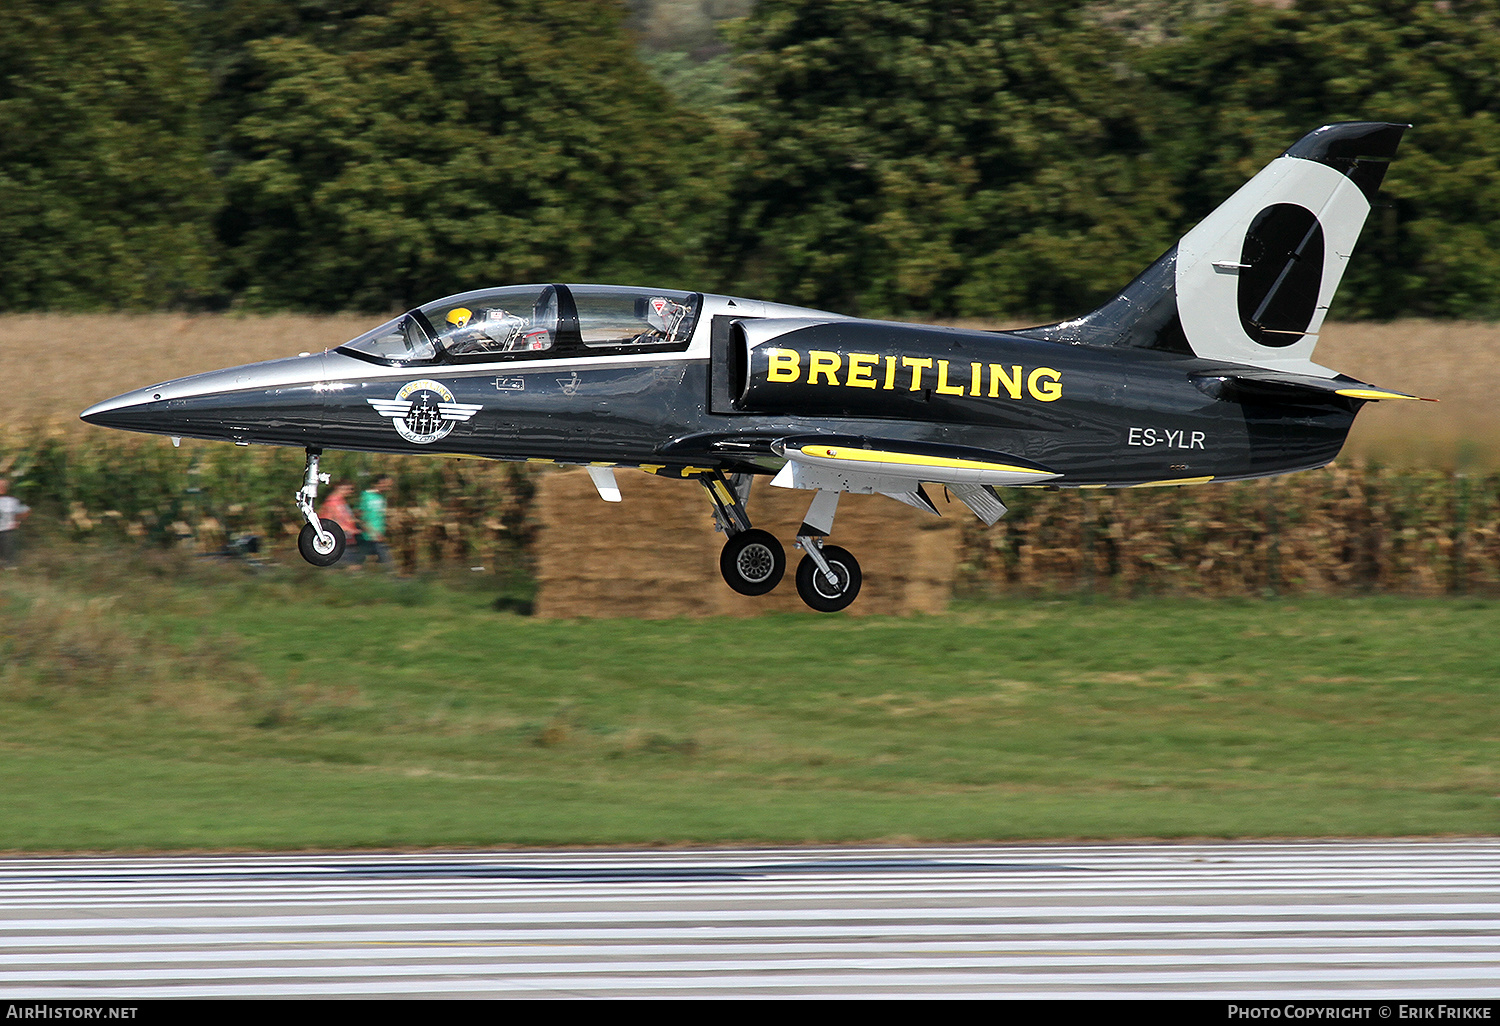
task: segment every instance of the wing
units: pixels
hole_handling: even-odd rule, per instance
[[[844,474],[863,475],[947,484],[1016,485],[1039,483],[1062,476],[1049,468],[1017,456],[963,446],[861,438],[857,439],[825,436],[803,436],[778,440],[772,448],[790,462]]]
[[[1061,477],[1056,471],[1023,457],[965,446],[860,437],[814,435],[776,439],[771,449],[787,462],[771,484],[788,487],[883,494],[914,507],[936,513],[937,509],[923,490],[923,482],[942,484],[987,524],[994,524],[1006,511],[993,486],[1035,484]]]
[[[882,494],[927,512],[937,512],[922,488],[922,482],[942,484],[987,524],[996,522],[1007,511],[992,486],[1043,483],[1062,475],[1034,461],[1004,453],[972,447],[877,438],[826,434],[791,436],[745,433],[726,434],[706,433],[682,436],[663,446],[660,452],[722,464],[726,462],[759,472],[778,471],[772,483],[778,486]]]

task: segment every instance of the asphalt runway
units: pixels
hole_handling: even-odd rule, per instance
[[[952,847],[611,852],[586,851],[125,858],[121,857],[0,859],[0,998],[117,1001],[169,997],[874,997],[1483,999],[1500,997],[1500,840],[1437,842]]]

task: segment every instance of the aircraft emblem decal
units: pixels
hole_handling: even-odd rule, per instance
[[[407,441],[417,444],[430,444],[446,437],[457,423],[467,421],[482,409],[482,405],[456,403],[452,392],[441,383],[428,379],[421,379],[407,384],[400,389],[394,399],[367,399],[368,403],[381,415],[391,419],[398,434]]]

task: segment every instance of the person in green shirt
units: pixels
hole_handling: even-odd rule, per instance
[[[359,499],[359,530],[355,559],[356,565],[362,565],[369,556],[374,555],[382,566],[389,567],[394,564],[386,540],[386,519],[387,501],[385,495],[393,482],[389,475],[383,475],[364,490]]]

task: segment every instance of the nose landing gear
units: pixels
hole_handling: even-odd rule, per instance
[[[330,475],[318,472],[321,450],[308,448],[303,485],[295,495],[295,502],[305,521],[298,538],[298,550],[305,560],[314,566],[325,567],[336,563],[346,551],[346,539],[343,529],[334,521],[322,522],[314,510],[319,483],[329,483]]]

